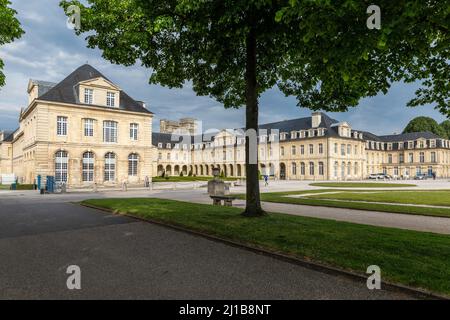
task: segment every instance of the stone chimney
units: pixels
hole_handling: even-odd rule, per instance
[[[315,112],[313,113],[312,114],[312,128],[316,128],[319,127],[320,124],[322,119],[322,115],[321,112]]]

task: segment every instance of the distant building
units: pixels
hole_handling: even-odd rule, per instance
[[[198,127],[197,124],[197,120],[193,118],[182,118],[178,121],[172,121],[174,120],[161,119],[160,122],[160,132],[163,133],[169,133],[188,134],[193,135],[197,134]]]
[[[377,136],[368,132],[352,129],[348,122],[339,122],[320,112],[316,112],[309,117],[264,124],[260,126],[258,154],[260,172],[281,179],[306,180],[361,180],[374,173],[385,173],[394,177],[412,178],[418,174],[435,174],[439,177],[450,177],[450,141],[428,132],[383,136]],[[153,133],[152,144],[158,148],[157,167],[157,175],[176,175],[211,175],[213,168],[218,167],[224,175],[237,177],[245,176],[245,137],[240,129],[235,130],[224,130],[212,135],[193,135],[188,142],[185,137],[173,136],[167,132]]]

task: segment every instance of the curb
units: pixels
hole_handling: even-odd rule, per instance
[[[315,262],[310,261],[286,254],[261,248],[255,245],[247,244],[223,238],[206,233],[190,229],[179,225],[146,218],[138,217],[128,214],[116,213],[114,210],[78,202],[72,202],[75,204],[94,209],[110,213],[111,214],[125,216],[137,220],[161,226],[167,228],[186,233],[242,249],[301,266],[310,269],[332,275],[341,276],[355,280],[366,282],[368,276],[351,271],[341,269]],[[404,293],[412,295],[417,298],[423,299],[442,300],[450,300],[450,297],[430,291],[387,281],[382,281],[382,288],[386,290]]]

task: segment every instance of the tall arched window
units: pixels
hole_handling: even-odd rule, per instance
[[[138,172],[138,155],[136,154],[130,154],[128,158],[128,175],[131,176],[137,176]]]
[[[115,181],[116,161],[116,156],[114,153],[110,152],[105,155],[104,181],[109,182]]]
[[[58,182],[67,182],[68,166],[68,155],[66,151],[58,151],[55,155],[55,181]]]
[[[310,175],[314,175],[315,173],[315,166],[314,162],[310,162],[309,165],[309,173]]]
[[[292,171],[292,175],[296,175],[297,173],[296,163],[294,161],[291,165]]]
[[[319,162],[319,175],[324,175],[324,164],[323,162]]]
[[[300,166],[301,174],[301,175],[305,175],[305,163],[303,162],[301,162],[301,168]]]
[[[94,154],[91,152],[86,152],[83,154],[82,167],[82,181],[85,182],[92,182],[94,179]]]

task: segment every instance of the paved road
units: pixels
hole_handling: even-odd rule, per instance
[[[401,299],[410,297],[400,293],[383,291],[369,291],[363,282],[326,274],[188,234],[128,218],[115,216],[62,201],[63,198],[42,198],[38,201],[19,196],[15,197],[0,197],[0,299],[22,298],[29,299],[64,299],[93,298],[108,299],[112,298],[127,299],[141,298],[146,299],[381,299]],[[66,267],[74,264],[80,266],[82,275],[81,290],[71,291],[66,288]]]

